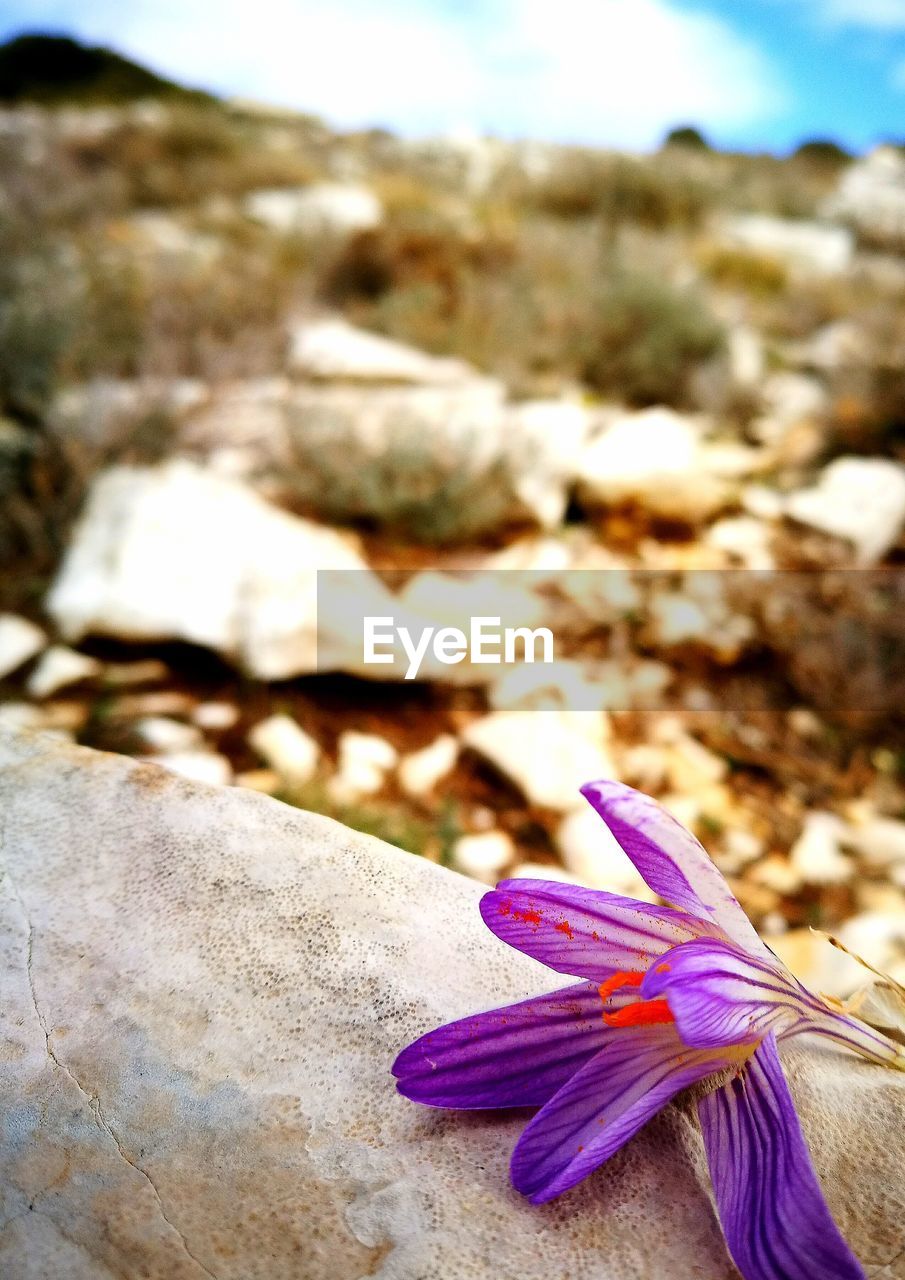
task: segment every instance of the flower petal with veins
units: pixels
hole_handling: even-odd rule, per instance
[[[864,1280],[864,1272],[839,1231],[824,1201],[771,1033],[763,1041],[744,1069],[724,1086],[699,1100],[698,1109],[719,1215],[730,1252],[743,1276],[768,1280]]]
[[[709,929],[685,913],[571,885],[526,879],[507,880],[481,899],[480,910],[485,923],[500,939],[556,971],[601,982],[615,972],[622,970],[644,971],[652,960],[680,942],[691,940]],[[714,926],[709,932],[722,936]]]
[[[721,874],[699,841],[662,806],[650,797],[615,781],[603,780],[586,784],[580,791],[607,825],[648,886],[669,904],[718,925],[725,935],[750,949],[763,950],[764,946]]]

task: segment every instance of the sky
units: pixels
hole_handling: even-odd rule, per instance
[[[314,112],[340,128],[383,126],[408,135],[478,132],[644,150],[656,146],[670,127],[692,122],[720,147],[784,152],[806,138],[831,138],[857,152],[883,139],[905,139],[905,0],[0,0],[0,40],[25,31],[51,31],[110,46],[161,73],[201,88]]]

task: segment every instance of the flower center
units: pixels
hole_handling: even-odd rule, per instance
[[[674,1018],[666,999],[637,1000],[613,1012],[608,1012],[605,1007],[610,996],[615,992],[626,987],[640,987],[644,977],[644,973],[632,972],[616,972],[598,987],[600,997],[604,1005],[603,1019],[607,1026],[619,1027],[673,1023]]]

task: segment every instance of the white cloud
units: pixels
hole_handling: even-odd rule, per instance
[[[463,127],[515,135],[644,146],[653,144],[672,123],[690,121],[715,130],[730,130],[776,113],[784,95],[761,53],[716,18],[681,11],[672,0],[424,0],[150,0],[83,0],[73,5],[70,26],[83,37],[107,42],[184,81],[314,111],[343,126],[383,124],[414,135]],[[59,20],[61,0],[32,0],[33,9],[43,4]]]

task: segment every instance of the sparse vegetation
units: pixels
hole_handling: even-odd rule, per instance
[[[209,95],[186,89],[103,47],[88,46],[68,37],[37,34],[21,36],[0,47],[0,102],[34,102],[47,103],[76,102],[88,104],[119,103],[145,98],[175,98],[198,101],[210,100]]]
[[[592,326],[580,338],[583,352],[582,373],[588,384],[603,394],[624,399],[630,404],[642,406],[660,403],[683,405],[690,399],[690,377],[697,366],[719,353],[723,339],[722,328],[699,297],[688,291],[676,289],[650,276],[623,273],[614,275],[602,288]]]
[[[664,140],[664,147],[682,147],[700,151],[709,151],[711,148],[704,135],[696,126],[685,125],[674,128],[668,132]]]

